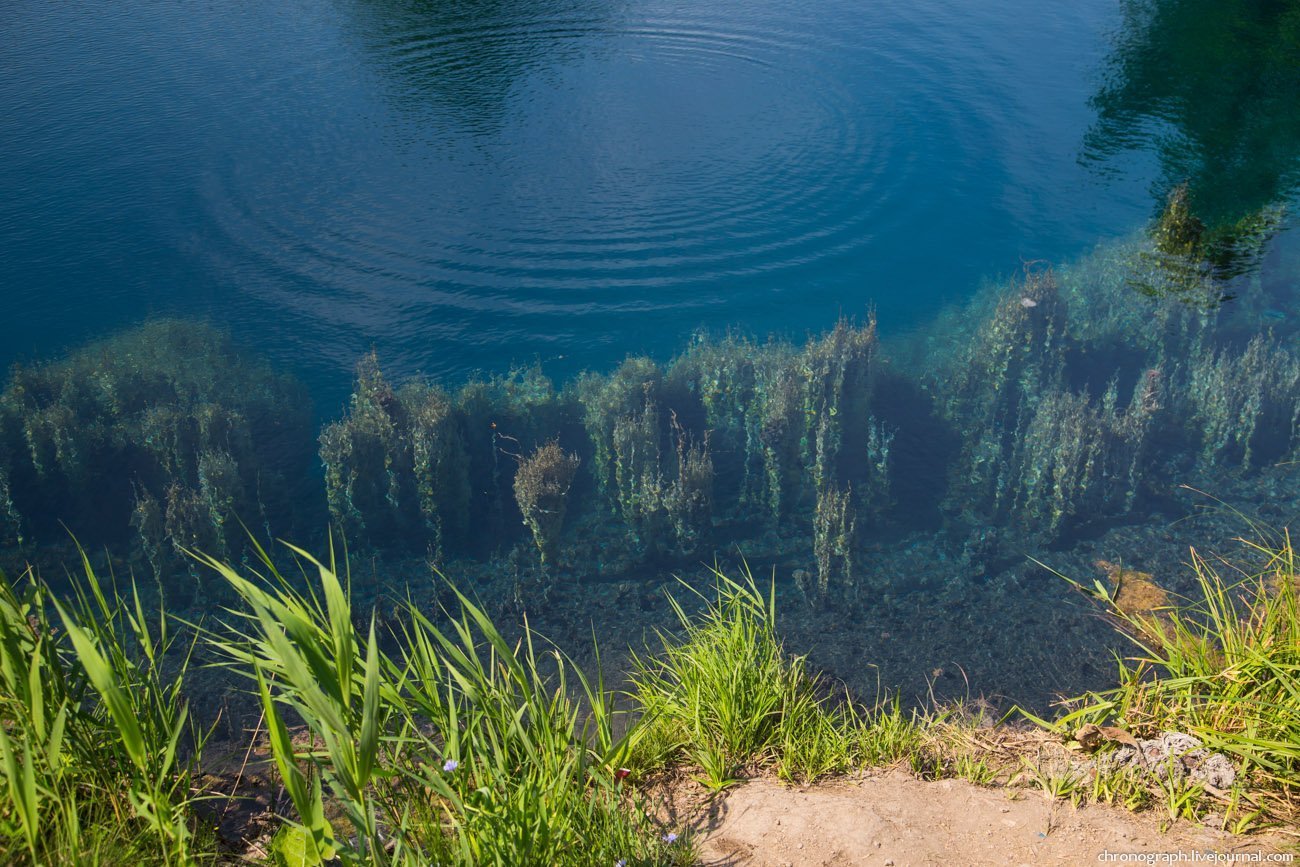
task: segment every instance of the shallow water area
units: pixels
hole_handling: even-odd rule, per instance
[[[0,394],[0,549],[6,566],[67,556],[64,524],[123,568],[158,580],[177,609],[204,610],[223,598],[182,550],[245,559],[243,528],[323,548],[326,525],[348,536],[363,598],[388,607],[408,586],[431,606],[445,597],[432,566],[577,651],[592,635],[621,652],[671,621],[663,591],[707,584],[706,562],[776,575],[789,644],[866,697],[900,688],[909,701],[969,696],[1043,707],[1056,693],[1106,685],[1115,636],[1030,556],[1089,583],[1103,561],[1130,563],[1176,591],[1190,586],[1179,564],[1188,545],[1221,546],[1247,526],[1186,484],[1278,529],[1296,514],[1300,405],[1300,249],[1292,217],[1300,140],[1296,15],[1245,2],[981,3],[682,4],[660,0],[437,4],[370,0],[251,5],[137,2],[100,10],[25,0],[0,22],[0,321],[8,323],[0,361],[17,364]]]

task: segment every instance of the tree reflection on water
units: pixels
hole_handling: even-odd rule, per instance
[[[1281,207],[1296,190],[1300,172],[1300,6],[1294,0],[1124,0],[1122,28],[1117,32],[1101,86],[1091,103],[1098,116],[1084,143],[1084,160],[1100,166],[1121,152],[1148,148],[1158,157],[1161,174],[1155,185],[1164,210],[1154,226],[1154,242],[1173,279],[1136,286],[1146,293],[1188,292],[1204,302],[1207,294],[1192,284],[1218,286],[1210,295],[1216,304],[1232,298],[1224,283],[1257,267],[1264,243],[1280,226]]]

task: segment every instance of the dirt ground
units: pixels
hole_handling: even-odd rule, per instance
[[[705,865],[712,867],[812,867],[818,865],[1080,865],[1123,862],[1119,853],[1185,853],[1181,863],[1192,863],[1192,852],[1243,853],[1242,862],[1251,863],[1251,853],[1300,853],[1300,834],[1277,832],[1236,837],[1181,821],[1163,832],[1159,812],[1134,813],[1101,806],[1072,807],[1068,802],[1050,802],[1037,792],[1021,789],[982,788],[960,780],[923,782],[898,771],[851,781],[794,790],[775,781],[759,780],[735,787],[711,802],[683,803],[680,815],[693,828]],[[1180,863],[1180,859],[1139,861],[1129,856],[1126,863]]]

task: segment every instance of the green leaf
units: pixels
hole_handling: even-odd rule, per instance
[[[380,690],[379,669],[379,651],[376,637],[375,620],[372,614],[369,634],[365,667],[365,679],[363,699],[362,720],[359,748],[358,786],[364,787],[368,782],[378,753],[379,737],[381,732],[379,694]]]
[[[270,851],[274,864],[278,867],[315,867],[323,863],[316,854],[311,835],[299,825],[287,824],[282,826],[271,840]]]
[[[332,828],[325,819],[322,793],[318,776],[309,789],[307,780],[298,766],[288,731],[278,712],[261,669],[255,671],[273,756],[285,787],[308,832],[315,864],[331,859],[336,855]]]
[[[112,718],[119,737],[131,760],[142,773],[148,773],[149,761],[144,734],[131,703],[112,666],[100,652],[90,634],[55,601],[56,606],[82,666]]]

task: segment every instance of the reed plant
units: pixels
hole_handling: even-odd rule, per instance
[[[233,670],[253,679],[267,725],[273,759],[299,818],[305,852],[316,864],[337,858],[346,863],[383,863],[386,852],[373,785],[380,768],[381,741],[394,705],[390,686],[389,701],[381,701],[381,659],[373,616],[364,639],[357,633],[347,587],[335,570],[332,549],[328,567],[299,549],[292,549],[317,570],[319,586],[300,593],[260,549],[269,580],[248,580],[229,565],[200,554],[199,558],[225,578],[242,602],[225,631],[212,633],[210,642],[224,654]],[[325,787],[352,827],[352,837],[339,842],[325,812]],[[306,754],[296,751],[283,711],[304,722],[311,738]],[[314,773],[305,773],[299,761],[305,759]]]
[[[205,737],[190,719],[182,692],[193,644],[179,643],[167,612],[147,609],[135,584],[121,594],[111,576],[102,581],[83,552],[80,575],[70,575],[71,591],[59,601],[46,583],[30,571],[15,583],[0,575],[0,780],[0,860],[7,864],[137,864],[186,865],[208,861],[210,848],[196,830],[191,772]]]
[[[543,646],[526,624],[517,643],[509,643],[480,607],[456,591],[459,609],[442,628],[414,604],[406,605],[401,624],[381,640],[372,617],[366,630],[357,629],[346,580],[332,556],[323,563],[293,548],[311,581],[306,591],[280,573],[263,551],[263,573],[245,577],[228,565],[206,557],[243,600],[225,632],[211,635],[230,667],[253,680],[267,720],[271,751],[297,814],[280,847],[308,865],[333,861],[344,864],[579,865],[602,863],[679,864],[691,861],[691,845],[655,825],[619,770],[627,747],[617,730],[611,692],[584,677],[561,652]],[[302,720],[307,741],[291,737],[290,721]]]

